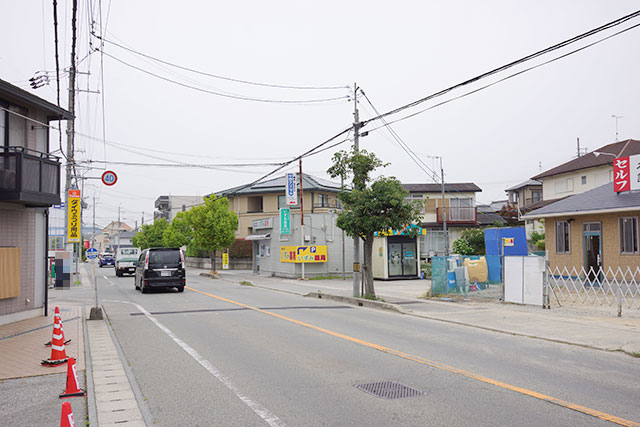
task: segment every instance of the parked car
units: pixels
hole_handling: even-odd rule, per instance
[[[110,265],[113,266],[115,261],[114,260],[113,255],[110,253],[103,253],[99,255],[99,267],[101,268],[106,265]]]
[[[121,277],[126,273],[129,274],[135,274],[135,264],[140,254],[140,248],[130,248],[118,248],[116,252],[115,261],[114,267],[116,276]]]
[[[186,275],[184,255],[180,249],[172,248],[150,248],[142,251],[136,263],[134,289],[140,289],[143,293],[147,293],[150,288],[166,288],[173,287],[177,288],[178,292],[183,292],[186,281]]]

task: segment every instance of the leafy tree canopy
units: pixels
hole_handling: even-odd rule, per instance
[[[235,239],[235,232],[238,227],[238,221],[235,213],[229,210],[229,202],[227,198],[217,198],[214,194],[208,197],[205,197],[203,205],[196,206],[189,211],[189,219],[193,232],[193,241],[198,248],[209,251],[215,251],[231,246]],[[215,263],[215,252],[212,259]]]
[[[164,218],[160,218],[155,220],[153,224],[144,224],[132,239],[132,244],[136,247],[143,249],[154,247],[164,247],[163,233],[169,226],[168,221]]]
[[[338,214],[337,225],[348,235],[353,238],[361,238],[364,242],[364,258],[365,298],[375,298],[372,269],[372,257],[374,233],[389,229],[401,229],[410,224],[414,224],[420,221],[420,209],[417,203],[406,201],[407,192],[402,188],[400,181],[393,177],[379,177],[373,181],[370,174],[377,168],[386,165],[372,153],[362,150],[358,150],[353,147],[350,152],[340,151],[333,156],[333,164],[327,171],[332,178],[340,177],[346,179],[352,176],[352,188],[350,192],[342,189],[338,196],[343,204],[343,211]]]
[[[187,245],[193,238],[193,231],[190,220],[190,211],[179,212],[169,225],[164,229],[162,237],[163,237],[163,244],[165,247],[178,248]]]

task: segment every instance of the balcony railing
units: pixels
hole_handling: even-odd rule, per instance
[[[0,201],[24,204],[28,206],[49,206],[60,203],[59,185],[60,179],[60,164],[56,157],[22,147],[0,147]]]
[[[316,208],[325,208],[335,209],[339,209],[343,208],[339,200],[333,200],[329,199],[331,200],[320,202],[314,202],[313,207]]]
[[[477,207],[446,207],[446,217],[447,223],[477,224]],[[443,208],[439,207],[437,210],[437,222],[442,224],[443,220]]]

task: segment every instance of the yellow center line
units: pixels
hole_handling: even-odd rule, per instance
[[[640,427],[640,423],[619,417],[587,407],[524,388],[499,381],[484,376],[426,359],[420,356],[414,355],[349,336],[275,313],[202,291],[187,286],[186,289],[232,304],[274,317],[321,332],[325,334],[380,351],[392,355],[421,364],[469,378],[538,399],[588,415],[623,426]]]

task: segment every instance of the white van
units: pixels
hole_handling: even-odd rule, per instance
[[[135,266],[134,264],[137,260],[141,251],[139,248],[130,248],[117,248],[115,256],[115,270],[116,276],[121,277],[124,273],[135,274]]]

